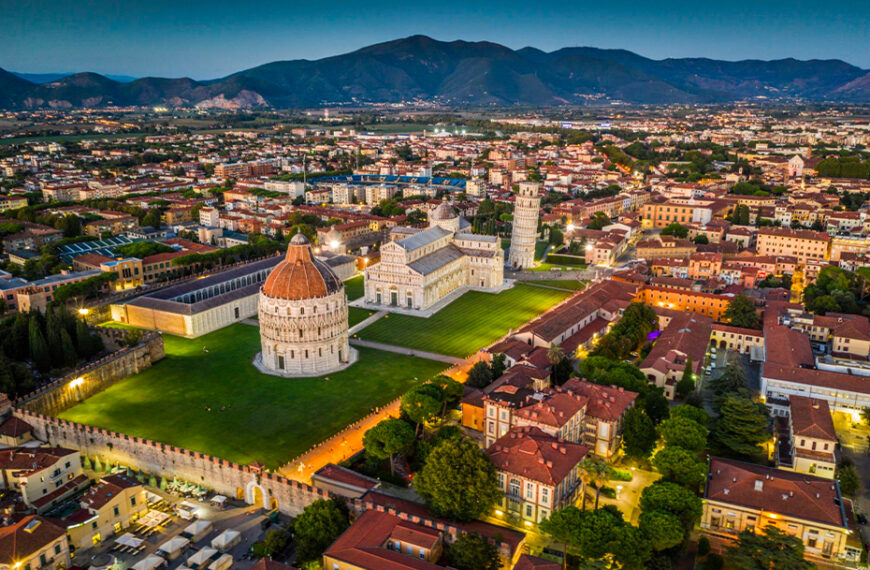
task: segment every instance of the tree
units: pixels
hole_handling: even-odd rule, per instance
[[[609,480],[612,470],[604,461],[587,457],[582,460],[578,467],[581,473],[581,478],[584,482],[583,494],[584,494],[583,502],[585,507],[586,481],[596,486],[596,496],[594,509],[598,509],[601,488]]]
[[[48,345],[42,332],[37,319],[31,319],[29,323],[29,352],[35,367],[41,372],[47,372],[51,367],[51,354],[50,356]]]
[[[789,535],[774,526],[768,525],[760,535],[751,530],[741,531],[736,545],[728,549],[726,556],[728,567],[740,570],[758,570],[781,569],[798,570],[815,568],[814,564],[804,560],[804,545],[799,537]]]
[[[555,246],[562,246],[564,242],[564,235],[562,231],[557,227],[553,227],[550,231],[549,240],[549,244]]]
[[[730,322],[733,326],[743,328],[756,329],[760,328],[760,320],[755,308],[754,302],[745,294],[741,293],[730,302],[724,314],[724,318]]]
[[[677,384],[675,388],[676,395],[681,399],[686,397],[695,387],[695,378],[692,366],[692,361],[691,357],[687,357],[684,367],[684,371],[680,380]]]
[[[439,412],[442,406],[442,401],[440,390],[437,386],[430,384],[423,384],[407,392],[402,398],[400,408],[416,426],[416,433],[419,434],[422,424],[434,418]]]
[[[714,425],[713,433],[716,441],[735,455],[746,458],[754,456],[760,452],[759,445],[769,439],[768,426],[768,409],[764,404],[754,402],[744,394],[728,394],[724,398],[720,411],[720,415]]]
[[[447,559],[451,567],[455,567],[459,570],[498,570],[501,566],[501,561],[498,549],[488,538],[476,533],[466,533],[461,534],[447,549]]]
[[[616,508],[610,505],[604,508],[591,511],[583,511],[579,526],[576,530],[575,546],[579,549],[583,556],[589,558],[600,558],[614,550],[614,544],[619,535],[618,531],[625,525],[621,512]]]
[[[552,368],[551,376],[552,384],[560,386],[570,379],[574,372],[574,367],[571,360],[567,356],[563,356]]]
[[[94,345],[91,333],[86,323],[79,319],[76,323],[75,333],[76,331],[76,349],[78,354],[84,359],[88,359],[95,354]]]
[[[683,417],[678,416],[665,420],[658,426],[657,430],[662,437],[666,447],[676,446],[695,453],[699,452],[706,447],[707,439],[707,429],[693,420]]]
[[[497,353],[492,355],[490,366],[491,379],[496,379],[500,377],[505,372],[506,368],[506,357],[504,353]]]
[[[378,460],[389,460],[391,474],[394,474],[394,454],[409,450],[415,439],[414,429],[403,420],[395,418],[384,419],[364,434],[363,441],[363,446],[367,454]]]
[[[566,559],[568,545],[574,543],[575,539],[575,531],[580,525],[583,515],[583,511],[572,505],[571,505],[550,513],[550,516],[539,523],[539,527],[541,531],[551,537],[555,542],[559,542],[563,544],[563,560]]]
[[[662,420],[668,417],[669,413],[669,404],[667,398],[665,397],[661,388],[654,387],[650,387],[644,398],[644,410],[647,414],[654,425],[658,425]]]
[[[708,237],[704,234],[699,234],[695,236],[694,240],[693,240],[695,244],[701,245],[705,245],[709,243],[709,241]]]
[[[442,403],[441,416],[442,422],[448,406],[455,406],[463,396],[465,387],[462,383],[458,382],[450,377],[442,374],[433,379],[433,383],[437,385],[441,390],[442,398]]]
[[[320,499],[307,506],[295,521],[293,529],[294,538],[296,542],[297,562],[311,562],[319,560],[325,550],[346,530],[349,525],[348,515],[345,507],[336,499],[328,500]]]
[[[623,426],[623,443],[626,455],[636,459],[644,459],[648,457],[654,448],[657,438],[656,430],[651,421],[644,411],[637,407],[632,407],[626,413]]]
[[[678,545],[684,540],[686,531],[679,518],[672,514],[664,511],[656,510],[641,513],[639,520],[639,527],[643,533],[647,536],[653,549],[657,551],[665,550]]]
[[[662,229],[661,235],[672,236],[679,238],[686,238],[689,232],[688,228],[678,223],[672,223]]]
[[[706,474],[706,464],[689,450],[676,446],[667,446],[656,453],[652,460],[653,465],[661,474],[664,480],[695,489],[703,482]]]
[[[709,426],[710,421],[710,417],[705,410],[688,404],[680,404],[670,409],[670,418],[683,417],[687,418],[705,427]]]
[[[414,481],[415,488],[431,510],[437,515],[461,521],[471,520],[488,514],[497,502],[501,500],[502,492],[498,485],[495,469],[488,457],[477,445],[467,438],[444,441],[433,449],[427,458],[423,468],[417,475]]]
[[[287,546],[289,539],[287,531],[282,528],[269,530],[266,534],[264,544],[269,556],[273,556],[282,552]]]
[[[695,523],[699,520],[702,512],[702,505],[701,500],[696,493],[675,483],[664,481],[658,481],[642,490],[640,501],[641,512],[647,512],[657,510],[668,512],[676,516],[687,530],[692,528]]]
[[[860,489],[860,476],[851,458],[847,457],[843,457],[837,465],[837,477],[842,494],[851,497],[855,496]]]
[[[564,355],[563,350],[561,346],[557,344],[552,344],[547,350],[547,357],[551,365],[555,365],[563,359]]]
[[[62,329],[60,333],[61,341],[61,350],[63,365],[67,367],[74,367],[78,360],[77,353],[71,337],[65,329]]]
[[[466,384],[472,387],[479,388],[484,388],[490,384],[493,380],[492,372],[487,364],[483,361],[479,361],[473,365],[469,371],[468,377],[466,381]]]
[[[733,394],[748,394],[748,380],[745,374],[744,368],[737,363],[732,361],[727,364],[722,374],[717,378],[712,378],[708,384],[713,395],[712,402],[714,410],[718,413],[726,396]]]
[[[161,225],[161,212],[159,208],[151,208],[143,217],[141,221],[142,226],[150,226],[155,229],[159,229]]]

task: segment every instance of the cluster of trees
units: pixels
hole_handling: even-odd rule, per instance
[[[743,293],[741,293],[730,302],[723,315],[726,320],[736,327],[755,329],[761,328],[761,322],[752,299]]]
[[[825,314],[829,312],[870,315],[870,310],[865,299],[870,291],[870,268],[861,268],[854,272],[849,271],[833,266],[827,266],[820,271],[815,283],[806,287],[804,291],[804,303],[807,309],[816,314]]]
[[[662,229],[661,235],[669,236],[673,236],[679,238],[685,238],[688,236],[689,230],[688,228],[678,223],[674,222]]]
[[[185,266],[196,265],[207,268],[232,264],[238,262],[261,258],[282,250],[286,247],[285,243],[273,240],[259,234],[249,234],[247,244],[230,247],[207,253],[194,253],[174,258],[171,263],[175,266]]]
[[[150,241],[140,241],[119,246],[114,249],[114,253],[118,254],[124,257],[131,257],[142,258],[162,253],[167,253],[175,251],[173,248],[162,243]]]
[[[863,192],[857,191],[855,192],[845,192],[840,195],[839,202],[847,211],[856,211],[861,208],[862,205],[870,199],[870,192]],[[837,193],[836,189],[834,189],[834,193]]]
[[[626,308],[622,317],[599,342],[592,354],[606,357],[613,360],[623,360],[628,358],[632,352],[637,351],[647,340],[649,334],[658,329],[658,318],[652,308],[640,303],[633,303]]]
[[[853,156],[835,157],[824,158],[816,167],[816,170],[820,176],[838,178],[870,179],[870,160],[862,160],[860,156],[854,155]]]
[[[292,524],[292,535],[294,539],[297,564],[307,564],[318,562],[326,550],[349,526],[349,514],[346,504],[339,498],[320,499],[307,506]]]
[[[747,379],[743,368],[739,363],[732,361],[727,364],[725,369],[719,377],[711,379],[708,384],[712,394],[712,406],[718,417],[712,423],[710,442],[711,447],[717,454],[744,460],[755,460],[763,454],[762,444],[770,439],[768,428],[769,411],[765,404],[754,401],[751,396]]]
[[[405,213],[405,209],[397,204],[402,200],[401,196],[391,199],[382,199],[376,206],[372,208],[371,213],[373,215],[388,217],[398,216]]]
[[[747,195],[763,197],[772,195],[779,195],[783,194],[787,191],[787,187],[783,185],[773,186],[769,185],[758,179],[753,179],[747,182],[738,182],[731,188],[730,192],[734,194],[743,195]]]
[[[505,355],[501,353],[493,354],[490,364],[480,360],[474,364],[469,371],[466,383],[468,386],[481,389],[486,387],[493,381],[501,376],[506,371]]]
[[[744,204],[738,204],[727,218],[732,224],[746,226],[750,225],[750,210],[748,206]]]
[[[477,213],[471,221],[473,232],[489,235],[498,235],[500,227],[504,227],[506,223],[512,220],[512,210],[510,205],[506,203],[496,203],[489,199],[485,199],[479,203]]]
[[[64,307],[50,309],[44,314],[37,312],[19,313],[0,322],[0,347],[0,383],[2,391],[10,394],[21,395],[33,389],[33,379],[27,364],[31,365],[39,372],[46,373],[53,369],[72,367],[97,355],[104,349],[99,335],[92,333],[84,322],[75,318]]]
[[[587,226],[588,229],[597,230],[601,230],[605,227],[611,224],[611,219],[606,213],[602,212],[595,212],[592,217],[591,220]]]
[[[57,303],[63,304],[72,299],[84,299],[95,298],[105,289],[108,284],[117,280],[119,275],[115,272],[104,272],[80,281],[59,286],[53,293],[53,301]]]

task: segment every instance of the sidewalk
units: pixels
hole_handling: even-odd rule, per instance
[[[402,347],[359,339],[350,339],[350,344],[400,354],[444,362],[450,364],[461,364],[465,363],[465,359],[443,355],[435,353]]]

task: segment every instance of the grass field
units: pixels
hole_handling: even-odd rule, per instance
[[[537,260],[541,260],[549,244],[547,241],[536,241],[534,259]]]
[[[260,347],[258,328],[243,324],[236,324],[193,340],[164,335],[167,356],[148,370],[126,379],[63,413],[62,418],[199,451],[244,464],[257,460],[272,468],[279,466],[368,413],[372,407],[383,405],[397,397],[417,383],[436,375],[447,366],[443,363],[359,347],[360,360],[346,370],[329,375],[329,381],[319,378],[284,378],[260,374],[250,362]]]
[[[361,322],[370,316],[374,315],[374,311],[356,307],[348,307],[348,322],[349,328]]]
[[[585,288],[587,281],[567,280],[530,280],[523,282],[527,283],[555,287],[577,291]]]
[[[358,336],[362,339],[429,351],[450,356],[464,357],[500,338],[511,328],[515,328],[538,315],[568,296],[567,292],[524,285],[518,285],[497,295],[473,291],[467,293],[429,318],[423,318],[391,314],[377,321],[360,332]]]
[[[344,281],[344,284],[346,295],[349,301],[356,300],[364,295],[364,278],[362,274]]]

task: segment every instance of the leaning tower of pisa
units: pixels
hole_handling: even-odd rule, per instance
[[[509,255],[509,264],[512,268],[519,269],[531,267],[534,262],[534,255],[540,205],[539,189],[541,184],[525,181],[520,182],[515,204],[512,234]]]

